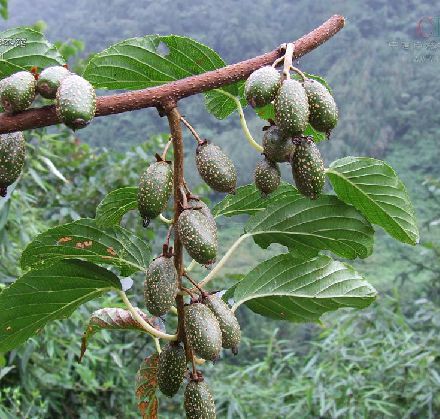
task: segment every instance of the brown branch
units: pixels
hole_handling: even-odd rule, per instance
[[[96,116],[104,116],[151,107],[164,108],[165,103],[174,103],[183,98],[214,89],[245,79],[255,70],[266,65],[270,65],[284,54],[284,45],[276,49],[260,56],[199,75],[193,76],[153,88],[100,97],[97,100],[97,107]],[[9,132],[20,131],[47,126],[54,125],[60,122],[56,115],[54,105],[35,109],[30,109],[15,115],[0,114],[0,134]],[[295,48],[292,59],[297,59],[316,48],[337,33],[344,25],[344,17],[335,14],[318,28],[294,42]]]

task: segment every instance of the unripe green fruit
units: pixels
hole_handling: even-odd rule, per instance
[[[0,137],[0,196],[3,197],[7,195],[7,187],[16,181],[20,175],[24,164],[25,156],[25,141],[22,132],[13,132],[15,133],[1,134]]]
[[[164,347],[159,357],[158,370],[157,374],[158,386],[161,392],[168,397],[173,397],[178,391],[183,381],[186,368],[186,355],[184,349],[180,344],[171,343]]]
[[[303,84],[307,94],[310,109],[309,122],[313,128],[319,131],[328,133],[335,127],[338,121],[338,109],[333,97],[325,86],[313,79],[307,79]]]
[[[228,349],[232,349],[234,354],[238,353],[238,346],[240,342],[241,334],[240,326],[236,317],[227,304],[222,299],[217,297],[214,295],[209,295],[203,299],[203,303],[212,311],[219,324],[222,335],[222,347]]]
[[[255,169],[254,175],[254,179],[256,187],[260,190],[263,196],[265,196],[275,191],[279,187],[281,179],[281,175],[280,170],[277,163],[271,161],[264,157],[263,160],[259,161]]]
[[[293,79],[286,79],[279,90],[274,102],[275,115],[276,123],[284,136],[295,136],[303,133],[307,126],[309,114],[309,108],[307,96],[304,88],[301,83]]]
[[[85,79],[75,74],[71,74],[62,79],[56,95],[56,111],[59,118],[64,124],[74,130],[86,127],[94,117],[96,109],[96,94],[92,85]]]
[[[68,69],[62,66],[52,66],[54,67],[49,67],[43,70],[39,76],[37,83],[37,92],[43,97],[49,99],[56,99],[56,94],[62,80],[71,74]]]
[[[267,129],[264,132],[262,144],[263,146],[263,152],[268,159],[275,162],[289,162],[295,150],[295,146],[289,137],[285,137],[281,134],[280,130],[276,125],[272,125]]]
[[[222,346],[222,335],[218,321],[210,309],[201,303],[193,303],[185,307],[185,328],[188,340],[191,347],[196,355],[206,360],[216,361],[218,357]]]
[[[305,138],[295,139],[297,143],[295,153],[292,160],[292,171],[295,181],[296,186],[300,193],[312,199],[316,199],[322,191],[325,181],[325,173],[324,164],[319,150],[313,140],[309,137]]]
[[[221,150],[221,148],[211,143],[205,142],[198,145],[196,153],[196,165],[199,173],[205,182],[209,186],[214,190],[220,192],[234,193],[236,188],[237,176],[236,170],[234,165],[230,158]]]
[[[178,291],[177,280],[177,273],[172,259],[165,256],[161,256],[152,261],[147,270],[146,277],[144,284],[144,298],[146,306],[149,312],[156,316],[161,316],[168,312],[173,305]]]
[[[250,75],[245,84],[245,96],[249,104],[253,107],[260,107],[268,104],[274,100],[279,87],[280,87],[280,73],[274,68],[270,66],[265,66],[255,71]]]
[[[201,212],[206,218],[207,222],[214,231],[217,231],[217,228],[215,219],[212,214],[209,208],[202,200],[191,198],[192,199],[188,199],[188,207],[191,208],[200,208],[195,210],[197,210]]]
[[[204,214],[197,210],[187,209],[182,212],[178,219],[177,227],[179,236],[183,244],[189,255],[199,263],[203,265],[207,265],[212,264],[215,260],[217,252],[217,230],[214,223],[208,221]]]
[[[216,419],[215,403],[208,385],[203,381],[190,381],[187,385],[184,395],[184,405],[187,419]]]
[[[2,86],[0,94],[0,101],[6,113],[13,113],[20,112],[28,108],[32,103],[35,98],[36,81],[34,75],[27,71],[20,71],[10,76],[2,81]]]
[[[138,209],[143,221],[144,227],[148,226],[150,220],[156,218],[166,207],[172,191],[173,179],[173,173],[171,165],[165,161],[160,161],[153,163],[145,170],[140,179],[137,198],[138,202]]]

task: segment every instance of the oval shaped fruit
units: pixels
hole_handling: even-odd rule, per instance
[[[4,197],[7,193],[7,187],[16,181],[20,175],[25,161],[25,140],[22,132],[13,132],[15,133],[1,134],[0,137],[0,196]]]
[[[20,112],[26,109],[31,105],[35,98],[36,88],[36,81],[34,75],[27,71],[20,71],[10,76],[2,81],[2,86],[0,94],[0,101],[6,113],[13,113]]]
[[[303,133],[307,126],[309,114],[309,108],[307,96],[304,88],[301,83],[293,79],[286,79],[283,83],[278,92],[274,102],[275,115],[276,123],[284,136],[295,136]]]
[[[170,343],[164,347],[159,357],[157,377],[158,387],[163,394],[169,397],[173,397],[178,391],[183,381],[186,368],[186,357],[184,349],[180,344]]]
[[[217,252],[217,230],[215,224],[207,222],[207,219],[203,213],[197,210],[187,209],[182,212],[178,219],[177,227],[179,236],[188,254],[200,264],[205,265],[212,264],[215,260]]]
[[[64,124],[74,130],[86,127],[94,117],[96,109],[96,94],[92,85],[85,79],[75,74],[71,74],[62,79],[56,95],[56,111],[59,118]]]
[[[218,321],[210,309],[201,303],[193,303],[185,307],[185,329],[187,334],[188,342],[196,355],[206,360],[214,361],[218,358],[222,345],[222,335]]]
[[[153,163],[145,170],[140,179],[137,198],[138,204],[138,209],[143,221],[144,227],[148,226],[150,220],[156,218],[166,207],[172,191],[173,179],[173,173],[171,165],[165,161],[160,161]]]
[[[144,284],[144,298],[146,306],[149,312],[156,316],[163,316],[173,305],[178,291],[177,278],[177,273],[172,259],[165,256],[160,256],[151,262],[147,270],[146,277]]]
[[[275,162],[289,162],[295,150],[295,146],[289,137],[285,137],[281,134],[280,130],[276,125],[272,125],[267,129],[264,132],[262,144],[263,148],[263,152],[268,159]]]
[[[221,148],[206,141],[198,145],[196,153],[196,165],[200,175],[207,185],[216,191],[221,192],[234,193],[236,188],[237,176],[235,167],[231,159],[223,152]]]
[[[317,130],[322,132],[329,133],[336,125],[338,121],[338,111],[337,106],[333,97],[326,87],[318,81],[311,79],[306,79],[303,84],[308,98],[310,112],[309,121],[312,127]]]
[[[222,335],[222,347],[228,349],[232,349],[234,354],[238,353],[238,347],[241,337],[241,333],[240,326],[236,317],[227,304],[220,298],[214,295],[209,295],[203,299],[203,303],[212,311],[219,324]]]
[[[322,191],[325,181],[325,173],[324,164],[318,148],[311,137],[305,137],[296,139],[296,150],[292,160],[292,171],[297,189],[304,195],[312,199],[316,199]]]
[[[38,78],[36,87],[39,94],[43,97],[49,99],[56,99],[56,94],[62,80],[71,74],[69,70],[62,66],[53,66],[47,68],[42,71]]]
[[[274,68],[270,66],[265,66],[255,71],[250,75],[245,84],[245,96],[249,104],[253,107],[260,107],[268,104],[274,100],[279,87],[280,87],[280,73]]]
[[[269,160],[266,157],[257,163],[254,174],[254,179],[256,187],[259,189],[263,196],[265,196],[275,191],[279,187],[281,179],[281,175],[280,170],[277,163]]]
[[[190,381],[187,385],[184,395],[184,405],[187,419],[216,419],[215,403],[213,397],[209,388],[205,381]]]
[[[217,229],[216,222],[209,208],[202,200],[194,198],[190,198],[189,200],[188,198],[188,207],[191,208],[195,209],[194,208],[202,213],[206,218],[206,222],[209,223],[210,226],[216,233]]]

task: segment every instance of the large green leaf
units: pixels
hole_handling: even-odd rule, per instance
[[[111,272],[92,263],[76,260],[65,260],[39,270],[31,270],[6,289],[0,293],[0,352],[6,352],[18,346],[41,329],[49,321],[68,317],[80,305],[111,289],[120,289],[120,283],[118,277]]]
[[[402,242],[415,245],[419,239],[419,235],[413,208],[404,184],[389,165],[380,160],[363,157],[346,157],[332,163],[329,169],[327,169],[327,174],[336,193],[342,200],[352,205],[362,212],[369,221],[382,227],[393,237]]]
[[[21,266],[24,270],[37,268],[55,263],[62,259],[82,259],[99,264],[112,265],[119,268],[122,276],[128,276],[135,272],[143,270],[149,265],[150,248],[149,244],[126,229],[116,226],[109,228],[99,228],[94,220],[88,219],[82,219],[77,221],[53,228],[37,236],[26,248],[22,254],[21,261]]]
[[[125,187],[113,191],[106,195],[96,209],[96,216],[95,218],[97,225],[104,227],[110,227],[120,224],[123,216],[128,212],[137,208],[137,199],[138,187]]]
[[[234,295],[234,307],[244,304],[257,313],[271,318],[299,322],[306,322],[317,321],[323,313],[345,307],[364,308],[373,302],[376,296],[376,290],[366,281],[350,266],[325,256],[319,256],[310,260],[299,259],[290,254],[282,254],[260,264],[249,273],[235,286]]]
[[[65,61],[55,47],[47,41],[41,33],[32,29],[25,27],[16,27],[0,33],[0,40],[3,40],[0,44],[0,79],[22,70],[30,70],[34,65],[41,69],[49,66],[60,65],[64,65]]]
[[[316,200],[311,200],[294,191],[290,191],[263,210],[251,217],[246,226],[246,232],[253,235],[255,242],[261,247],[266,248],[272,243],[280,243],[295,251],[297,254],[308,257],[317,255],[320,250],[329,250],[342,257],[352,259],[358,257],[365,258],[371,254],[373,247],[373,237],[374,231],[369,222],[353,207],[344,203],[334,196],[323,195]]]

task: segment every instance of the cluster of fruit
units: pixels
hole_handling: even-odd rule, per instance
[[[245,95],[249,104],[254,107],[261,107],[273,103],[275,114],[275,121],[270,120],[270,126],[264,127],[263,144],[263,159],[257,164],[254,175],[255,183],[264,196],[278,189],[281,178],[278,163],[287,162],[291,164],[293,177],[298,190],[304,195],[315,200],[321,192],[324,185],[324,165],[319,151],[311,136],[304,136],[308,123],[317,131],[326,133],[328,137],[332,129],[336,126],[338,118],[338,112],[336,104],[329,90],[317,80],[308,78],[301,72],[295,69],[300,75],[302,81],[284,77],[272,66],[265,66],[252,73],[245,84]]]

